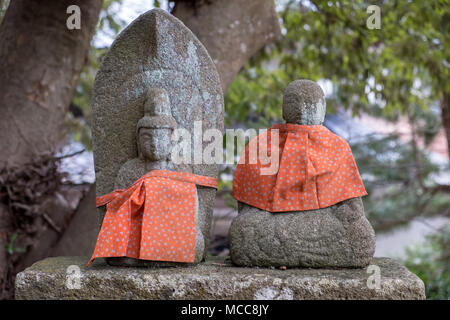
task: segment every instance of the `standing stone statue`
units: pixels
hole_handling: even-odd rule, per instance
[[[372,258],[375,250],[375,236],[374,231],[364,214],[363,204],[360,196],[366,193],[347,143],[322,126],[326,110],[324,94],[319,85],[310,80],[296,80],[287,87],[283,99],[283,117],[287,124],[273,126],[280,129],[281,146],[285,143],[284,150],[280,150],[280,165],[278,173],[272,176],[262,177],[250,165],[238,164],[233,185],[233,193],[238,202],[238,215],[232,223],[229,233],[230,252],[233,263],[243,266],[330,267],[363,267],[368,265]],[[286,131],[294,136],[286,138]],[[251,184],[257,180],[261,185]],[[296,212],[297,207],[306,208]],[[272,190],[267,190],[267,185],[271,186]]]
[[[125,29],[119,35],[104,58],[95,79],[93,97],[93,146],[96,177],[96,196],[103,196],[117,189],[123,189],[128,187],[141,176],[152,170],[170,170],[214,178],[218,176],[218,164],[187,163],[183,164],[176,164],[172,162],[170,154],[173,143],[170,138],[174,128],[185,128],[190,134],[194,146],[194,123],[200,123],[202,130],[217,129],[223,132],[223,98],[219,76],[213,62],[202,44],[182,22],[163,10],[155,9],[140,16]],[[204,258],[209,240],[215,189],[197,185],[196,231],[195,262],[199,262]],[[109,264],[130,266],[153,265],[163,266],[171,263],[146,261],[128,258],[107,258]],[[105,212],[105,206],[98,208],[101,225]],[[200,138],[202,148],[210,142],[203,142]],[[194,148],[191,148],[192,158],[194,158]]]

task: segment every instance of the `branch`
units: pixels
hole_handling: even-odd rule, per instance
[[[44,215],[42,215],[45,221],[59,234],[61,234],[62,231],[60,227],[58,227],[54,221],[45,213],[42,214]]]
[[[450,193],[450,185],[445,185],[439,184],[432,187],[426,188],[426,191],[435,192],[441,192]]]
[[[56,160],[60,160],[66,158],[72,157],[76,155],[80,154],[86,151],[85,149],[82,149],[73,153],[61,156],[55,157],[53,158]]]

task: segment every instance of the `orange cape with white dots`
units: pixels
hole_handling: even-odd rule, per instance
[[[195,219],[196,203],[196,185],[217,188],[217,179],[209,177],[187,173],[164,170],[153,170],[143,176],[125,190],[116,190],[106,195],[97,197],[96,202],[97,207],[107,204],[107,211],[101,228],[93,255],[88,264],[88,267],[96,257],[128,257],[138,259],[157,261],[182,262],[193,263],[195,256],[195,247],[196,225]]]
[[[276,124],[264,133],[252,139],[241,156],[235,172],[233,186],[233,195],[236,200],[267,211],[274,212],[299,211],[317,209],[327,207],[347,199],[367,195],[350,148],[347,142],[321,125],[314,125]],[[279,153],[277,170],[261,175],[261,169],[266,170],[271,166],[268,162],[258,156],[251,156],[256,153],[248,151],[262,146],[267,149],[267,159],[275,151],[270,148],[278,148]],[[272,146],[273,135],[278,132],[279,143]]]

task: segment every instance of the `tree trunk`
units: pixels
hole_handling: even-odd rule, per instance
[[[40,0],[13,0],[10,4],[0,28],[0,113],[0,131],[2,135],[0,139],[0,167],[15,165],[19,166],[30,161],[38,155],[54,152],[61,138],[63,122],[66,113],[82,68],[85,63],[91,40],[98,18],[103,0],[50,0],[44,2]],[[66,25],[66,21],[69,16],[66,12],[68,6],[73,4],[78,5],[81,11],[81,30],[69,30]]]
[[[7,251],[8,240],[8,233],[12,227],[11,216],[9,213],[7,206],[0,203],[0,299],[4,298],[5,294],[3,293],[6,289],[7,282],[5,280],[8,274],[8,269],[9,261],[8,259],[9,255]]]
[[[447,149],[450,159],[450,93],[444,92],[441,101],[440,106],[441,104],[441,112],[442,124],[444,128],[446,134],[447,144]]]
[[[55,153],[62,138],[64,118],[67,111],[82,68],[85,63],[102,4],[102,0],[15,0],[10,3],[0,27],[0,173],[4,168],[21,167],[34,162],[41,156]],[[3,222],[0,227],[0,271],[0,296],[11,297],[5,290],[10,290],[11,280],[14,273],[7,270],[11,256],[4,250],[9,242],[13,233],[17,233],[16,226],[8,221],[16,219],[11,208],[0,203],[1,218]],[[67,19],[72,13],[66,13],[69,5],[78,5],[81,13],[81,29],[69,30],[66,24]],[[4,279],[5,273],[10,275],[8,279]]]
[[[280,33],[280,28],[278,18],[273,0],[176,0],[172,13],[182,21],[198,38],[205,46],[216,65],[222,81],[222,87],[224,94],[236,75],[249,59],[261,48],[277,39]]]

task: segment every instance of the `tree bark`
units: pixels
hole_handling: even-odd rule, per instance
[[[63,136],[63,123],[82,68],[85,63],[102,5],[102,0],[15,0],[10,3],[0,27],[0,170],[9,167],[20,167],[33,162],[41,155],[55,153]],[[7,270],[11,256],[5,250],[12,234],[17,232],[10,222],[14,216],[12,211],[0,203],[0,249],[0,287],[4,298],[11,297],[11,288],[4,288],[11,285],[12,270]],[[66,13],[69,5],[78,5],[81,13],[81,29],[68,30],[66,22],[71,13]],[[4,274],[8,274],[8,279],[4,279]]]
[[[6,294],[4,292],[6,289],[7,282],[6,284],[5,278],[8,276],[8,266],[9,264],[7,248],[8,244],[8,234],[12,227],[11,217],[8,210],[7,206],[0,203],[0,300],[5,298]]]
[[[446,134],[447,144],[447,149],[450,159],[450,93],[444,92],[440,104],[441,108],[441,112],[442,124],[444,128]]]
[[[223,92],[225,93],[229,85],[240,70],[255,53],[266,45],[277,39],[280,34],[280,27],[273,0],[186,0],[176,0],[172,13],[182,21],[198,38],[205,46],[216,65],[221,78]]]
[[[15,165],[20,166],[41,154],[54,152],[60,142],[64,117],[67,111],[82,68],[85,63],[103,0],[50,0],[45,2],[38,0],[15,0],[10,3],[0,28],[0,111],[2,115],[0,119],[0,151],[0,167]],[[69,16],[66,12],[68,5],[79,5],[81,13],[81,28],[73,30],[67,28],[66,21]]]

